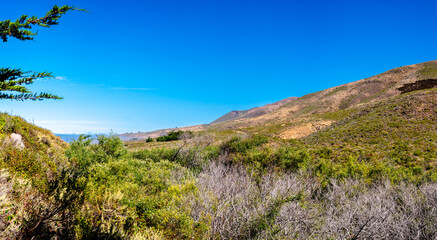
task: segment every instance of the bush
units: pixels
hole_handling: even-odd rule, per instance
[[[128,153],[118,138],[114,136],[100,136],[97,144],[91,144],[90,140],[84,137],[73,143],[67,154],[73,160],[89,171],[86,190],[85,203],[79,216],[80,222],[78,235],[89,240],[93,237],[104,236],[122,237],[132,234],[140,236],[140,232],[144,230],[161,232],[166,239],[176,239],[197,238],[204,232],[205,224],[191,219],[189,206],[183,201],[187,196],[195,194],[197,190],[192,178],[192,174],[185,168],[174,162],[167,161],[176,153],[171,149],[145,150],[133,153]]]
[[[164,136],[163,136],[156,138],[157,143],[158,142],[173,141],[178,140],[183,133],[183,131],[179,131],[181,130],[177,131],[173,131]]]
[[[312,183],[299,180],[296,176],[288,175],[280,175],[273,172],[268,172],[263,175],[261,181],[254,181],[253,176],[243,166],[226,166],[222,164],[212,163],[199,177],[198,184],[200,201],[193,205],[192,213],[196,219],[206,218],[211,220],[211,225],[206,238],[215,239],[284,239],[276,235],[285,230],[278,227],[278,219],[282,213],[281,209],[286,205],[291,205],[296,206],[296,211],[290,214],[293,223],[297,225],[303,220],[307,222],[310,218],[308,213],[305,209],[298,207],[299,202],[304,198],[303,191],[309,191]],[[280,222],[282,227],[286,227],[284,222]],[[288,220],[286,224],[291,224]]]
[[[307,178],[298,173],[287,174],[271,171],[266,172],[261,177],[263,181],[255,181],[251,172],[241,166],[229,166],[213,163],[198,177],[199,199],[192,207],[192,214],[195,219],[210,218],[211,225],[206,238],[218,239],[387,239],[432,239],[436,238],[437,229],[435,223],[437,219],[437,198],[436,183],[425,184],[418,186],[406,183],[394,185],[387,181],[383,180],[376,184],[368,185],[359,180],[345,179],[341,181],[332,180],[328,185],[324,186],[313,178]]]
[[[260,135],[254,135],[254,136],[244,139],[238,136],[233,137],[227,141],[221,144],[220,149],[222,153],[223,154],[244,153],[251,149],[261,146],[266,143],[268,142],[268,141],[267,137]]]
[[[75,226],[77,214],[83,204],[84,198],[84,192],[86,184],[86,177],[87,173],[82,171],[75,165],[67,169],[62,169],[59,173],[56,178],[48,182],[48,188],[47,192],[30,191],[23,195],[20,200],[24,202],[24,210],[25,214],[22,219],[20,230],[17,237],[19,239],[54,239],[52,238],[72,239],[76,239]]]

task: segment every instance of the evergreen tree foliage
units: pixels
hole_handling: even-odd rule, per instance
[[[54,77],[50,73],[46,72],[24,72],[19,69],[4,68],[0,68],[0,99],[23,100],[31,100],[54,99],[62,99],[61,97],[54,95],[46,93],[32,93],[23,85],[27,85],[33,83],[35,79],[48,78]],[[7,91],[8,93],[4,93],[3,91]],[[18,93],[11,93],[8,92],[16,92]]]
[[[33,83],[36,79],[49,78],[53,78],[52,74],[48,72],[42,72],[22,71],[21,69],[7,68],[0,68],[0,99],[21,100],[21,101],[28,100],[58,99],[62,99],[61,97],[47,93],[33,93],[25,86]],[[67,5],[59,7],[55,5],[51,10],[46,13],[44,17],[40,17],[35,16],[29,17],[25,14],[15,21],[8,20],[0,21],[0,37],[3,42],[7,42],[11,36],[22,41],[29,40],[33,40],[35,35],[39,32],[32,31],[33,26],[48,27],[59,24],[58,20],[66,13],[73,10],[84,11],[83,9],[75,8],[77,7]]]

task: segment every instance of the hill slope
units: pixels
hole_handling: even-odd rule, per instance
[[[437,79],[437,61],[433,61],[397,68],[375,76],[328,89],[303,96],[281,107],[275,111],[261,116],[225,122],[214,125],[215,130],[236,130],[268,134],[285,138],[293,138],[306,136],[312,133],[332,124],[332,122],[317,118],[317,114],[339,111],[345,109],[353,109],[362,105],[373,103],[410,91],[429,88],[433,88],[437,86],[437,82],[432,79]]]
[[[49,131],[33,125],[16,116],[11,116],[4,113],[0,113],[0,239],[27,239],[22,236],[16,236],[24,226],[20,224],[23,219],[30,219],[32,215],[31,208],[36,208],[40,205],[27,204],[31,201],[39,201],[47,206],[49,201],[41,200],[46,195],[40,194],[47,189],[53,179],[57,176],[60,169],[70,164],[64,154],[64,152],[68,145]]]
[[[338,118],[337,122],[326,128],[302,139],[303,145],[318,148],[329,148],[338,155],[353,152],[363,162],[385,161],[388,165],[407,168],[411,168],[411,177],[417,177],[428,170],[427,174],[436,178],[435,169],[437,161],[437,89],[426,89],[396,96],[377,102],[356,108],[354,111],[346,110],[320,115],[321,118]],[[340,156],[330,156],[331,161],[340,158]]]
[[[275,110],[288,103],[298,98],[296,97],[290,97],[280,101],[270,104],[265,105],[261,107],[257,107],[247,110],[236,111],[232,111],[211,122],[211,124],[240,119],[247,118],[249,118],[261,116],[274,111]]]
[[[320,118],[320,114],[337,112],[343,110],[353,111],[357,107],[377,102],[395,96],[412,91],[437,87],[437,60],[396,68],[375,76],[313,93],[297,98],[291,97],[278,102],[260,107],[242,111],[233,111],[217,119],[210,124],[179,128],[179,130],[187,131],[228,132],[244,132],[250,134],[262,134],[279,137],[285,139],[302,138],[327,127],[336,122],[339,118]],[[162,136],[175,129],[165,129],[146,133],[133,133],[120,135],[124,140],[141,139]]]

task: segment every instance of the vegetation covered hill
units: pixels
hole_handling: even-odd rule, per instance
[[[266,106],[243,111],[233,111],[219,118],[210,124],[181,128],[181,130],[194,131],[209,131],[213,132],[222,131],[243,132],[251,134],[263,134],[288,139],[302,138],[320,130],[332,124],[333,120],[320,119],[315,116],[322,113],[333,112],[345,109],[352,109],[359,106],[380,101],[410,91],[433,88],[437,87],[437,60],[396,68],[375,76],[317,92],[306,95],[299,98],[289,98],[279,102],[271,105],[275,107],[267,111],[263,110]],[[161,136],[176,129],[166,129],[148,133],[122,134],[122,138],[126,140],[141,139]]]
[[[257,117],[227,122],[215,125],[213,128],[219,130],[232,130],[236,129],[243,131],[257,132],[281,137],[286,139],[304,137],[329,125],[333,122],[323,121],[314,117],[314,115],[329,112],[333,112],[345,109],[351,109],[361,105],[377,102],[403,93],[406,86],[412,86],[410,90],[416,90],[436,87],[436,83],[431,79],[437,79],[437,61],[427,62],[393,69],[381,74],[372,77],[303,96],[283,106],[274,112]]]
[[[19,231],[28,230],[25,226],[32,217],[32,208],[37,206],[31,206],[30,203],[43,202],[50,205],[51,200],[43,199],[49,197],[48,193],[55,189],[50,190],[50,185],[57,179],[60,172],[70,164],[64,152],[68,145],[49,131],[35,126],[26,122],[22,118],[15,116],[11,116],[4,113],[0,113],[0,167],[1,171],[0,178],[0,238],[6,239],[25,238],[25,232],[21,235],[17,235]]]
[[[64,157],[63,152],[68,145],[59,138],[55,136],[49,131],[38,127],[28,123],[20,117],[7,115],[9,114],[0,113],[0,139],[2,139],[3,143],[0,147],[2,153],[0,156],[0,166],[8,165],[15,172],[31,176],[35,174],[42,174],[36,171],[46,171],[46,167],[53,164],[56,162],[60,163]],[[15,142],[11,136],[13,134],[18,134],[20,139]]]
[[[178,140],[155,142],[153,138],[124,143],[116,136],[100,136],[95,144],[86,135],[67,145],[47,131],[27,123],[20,118],[1,113],[0,152],[0,238],[11,239],[262,239],[437,239],[437,100],[436,77],[437,61],[395,69],[371,78],[318,92],[296,99],[276,110],[258,117],[233,120],[215,124],[187,133],[177,132]],[[21,134],[24,146],[12,141],[12,134]]]

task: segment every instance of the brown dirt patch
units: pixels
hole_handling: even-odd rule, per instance
[[[295,139],[305,137],[328,126],[329,126],[334,122],[330,121],[318,121],[320,122],[308,123],[301,125],[291,127],[280,133],[279,136],[280,137],[284,139]]]

